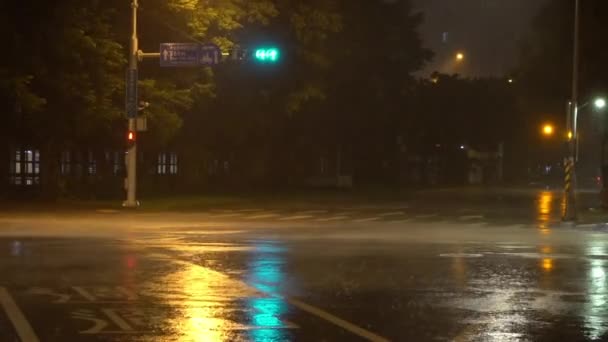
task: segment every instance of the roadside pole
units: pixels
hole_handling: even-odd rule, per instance
[[[577,126],[578,104],[579,59],[580,13],[580,0],[575,0],[574,37],[573,60],[572,85],[572,95],[567,118],[568,132],[573,134],[569,135],[568,148],[568,154],[565,160],[565,183],[564,188],[565,206],[563,214],[563,221],[576,221],[577,217],[575,198],[576,198],[576,150],[578,138]]]
[[[221,50],[216,44],[210,43],[161,43],[159,52],[147,53],[139,50],[137,28],[138,0],[131,0],[132,14],[131,18],[132,30],[129,53],[129,64],[126,76],[125,106],[128,123],[126,135],[128,146],[125,160],[127,173],[125,181],[126,199],[123,203],[123,207],[134,208],[140,206],[136,196],[137,176],[137,132],[146,130],[145,117],[138,117],[138,112],[150,105],[145,101],[141,107],[138,98],[138,62],[146,58],[155,58],[160,60],[160,66],[172,68],[179,67],[212,67],[217,65],[221,62],[223,54]],[[256,60],[261,63],[273,64],[278,62],[281,54],[279,48],[258,48],[254,54]],[[242,51],[236,48],[233,52],[235,60]]]
[[[127,73],[127,88],[129,88],[130,82],[134,82],[135,93],[131,99],[127,90],[126,102],[128,122],[128,135],[132,132],[136,132],[137,105],[137,83],[138,79],[137,75],[138,63],[138,48],[137,25],[138,0],[132,0],[132,34],[130,43],[129,58],[129,69]],[[127,173],[126,186],[127,197],[122,206],[132,208],[138,207],[139,203],[136,198],[137,172],[137,139],[135,139],[130,144],[127,151],[126,162]]]

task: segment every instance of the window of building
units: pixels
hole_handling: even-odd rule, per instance
[[[87,174],[91,176],[96,175],[97,171],[97,161],[93,152],[92,151],[88,151],[86,160],[87,166],[86,170]]]
[[[178,158],[176,153],[159,153],[157,161],[157,175],[176,175],[178,172]]]
[[[69,151],[65,151],[61,153],[60,162],[60,174],[65,176],[66,175],[70,175],[71,173],[72,167],[71,165],[72,161],[71,157],[71,152]]]
[[[125,153],[123,152],[114,152],[112,158],[112,169],[113,175],[117,176],[121,174],[121,171],[124,171],[125,167],[125,157],[124,159]]]
[[[31,186],[40,184],[40,154],[39,150],[30,150],[14,149],[11,154],[9,182],[14,185],[20,185]]]

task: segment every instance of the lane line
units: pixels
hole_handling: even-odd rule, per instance
[[[484,219],[484,216],[482,215],[464,215],[459,217],[460,220],[471,220],[480,219]]]
[[[269,213],[267,214],[263,214],[246,217],[244,218],[247,219],[260,219],[271,218],[281,216],[280,214],[273,213]]]
[[[395,212],[384,213],[379,216],[385,217],[394,216],[402,215],[406,214],[402,211],[397,211]]]
[[[316,221],[321,222],[328,222],[332,221],[345,220],[349,218],[349,216],[333,216],[333,217],[317,219]]]
[[[315,216],[307,215],[295,215],[297,216],[292,216],[284,217],[278,220],[283,221],[288,221],[306,219],[312,218]]]
[[[243,215],[240,213],[228,213],[224,214],[212,214],[211,216],[214,218],[224,218],[237,217]]]
[[[18,335],[22,342],[40,342],[34,331],[22,312],[13,299],[5,287],[0,287],[0,305],[4,310],[9,319],[13,325]]]
[[[326,321],[344,329],[360,337],[373,342],[388,342],[389,340],[374,333],[338,317],[330,313],[312,305],[291,297],[278,294],[279,293],[268,292],[252,286],[246,282],[232,276],[216,270],[196,264],[189,260],[181,260],[172,256],[169,256],[173,263],[183,265],[187,265],[203,269],[227,280],[235,282],[252,293],[241,293],[242,297],[250,296],[254,294],[261,294],[276,298],[282,299],[301,310],[318,317]]]
[[[395,220],[394,221],[392,220],[388,222],[392,223],[397,223],[397,224],[401,223],[405,223],[412,222],[412,219],[405,219],[401,220]]]
[[[369,217],[371,218],[366,218],[353,220],[353,222],[361,223],[368,222],[378,221],[381,218],[379,217]]]
[[[374,333],[351,323],[314,306],[311,305],[294,298],[285,297],[286,301],[296,307],[302,310],[327,321],[352,333],[367,340],[375,342],[388,342],[389,340]]]
[[[299,214],[324,214],[330,212],[327,210],[306,210],[308,211],[303,211],[297,213]]]
[[[414,217],[422,219],[427,218],[433,218],[438,216],[438,214],[428,214],[426,215],[418,215]]]

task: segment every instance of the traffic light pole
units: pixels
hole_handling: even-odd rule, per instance
[[[135,208],[139,206],[136,196],[137,176],[137,133],[138,129],[137,124],[137,113],[141,108],[138,107],[137,93],[137,81],[138,62],[146,58],[160,58],[162,67],[164,62],[168,66],[212,66],[218,64],[223,54],[216,45],[210,44],[199,46],[195,46],[195,53],[205,53],[193,61],[189,59],[181,60],[177,57],[173,56],[172,52],[164,49],[166,60],[163,60],[162,51],[158,53],[145,53],[139,50],[137,30],[138,0],[132,0],[132,16],[131,20],[132,24],[132,33],[130,42],[129,57],[129,65],[127,74],[125,103],[128,121],[128,128],[127,133],[128,139],[128,146],[126,158],[126,169],[127,173],[125,181],[126,195],[126,199],[123,203],[123,207],[131,208]],[[261,48],[256,50],[255,57],[258,62],[265,63],[275,63],[279,61],[281,54],[279,48]],[[174,44],[170,43],[164,45],[174,46],[185,48],[179,44]]]
[[[127,150],[126,163],[127,172],[126,185],[126,190],[127,196],[126,200],[123,204],[124,207],[131,208],[139,207],[139,203],[136,198],[137,172],[137,139],[134,139]],[[138,0],[132,0],[132,34],[130,43],[129,58],[129,71],[137,75],[138,63],[138,49],[137,24]],[[128,121],[128,132],[136,132],[136,117],[129,116]]]

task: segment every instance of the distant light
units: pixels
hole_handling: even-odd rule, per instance
[[[447,31],[442,33],[442,41],[443,43],[447,43],[449,39],[449,31],[448,33]]]
[[[456,54],[456,59],[457,61],[461,61],[464,60],[465,57],[463,53],[461,52],[460,52]]]
[[[597,98],[594,103],[595,107],[598,109],[604,109],[606,106],[606,100],[603,98]]]
[[[460,147],[461,150],[464,150],[465,148],[464,144],[463,146],[462,144]]]
[[[549,136],[553,134],[554,132],[554,127],[552,125],[548,124],[547,124],[543,126],[543,134],[547,136]]]
[[[511,78],[509,78],[508,81],[508,83],[512,83],[515,81]]]
[[[573,136],[572,130],[571,132],[570,130],[567,134],[568,141],[569,140],[571,140]]]

